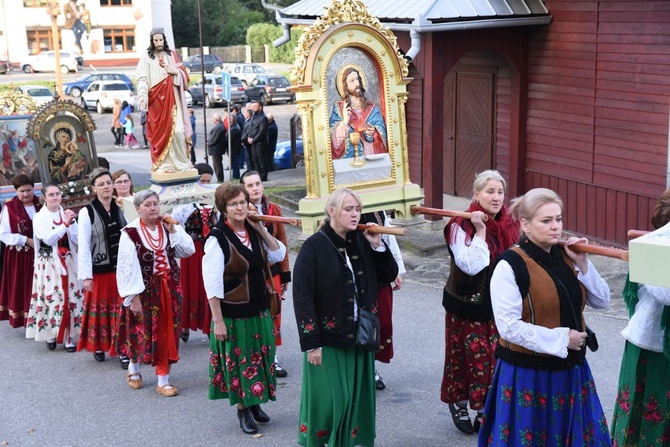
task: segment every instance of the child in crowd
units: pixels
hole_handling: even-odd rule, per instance
[[[133,133],[134,125],[132,115],[128,114],[125,118],[124,126],[126,135],[126,144],[124,149],[130,149],[132,142],[132,148],[135,149],[139,148],[139,145]]]

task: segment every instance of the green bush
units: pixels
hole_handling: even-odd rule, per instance
[[[291,40],[276,49],[271,43],[283,35],[282,28],[278,25],[273,25],[265,23],[251,25],[247,31],[246,41],[247,45],[256,46],[268,45],[270,48],[270,62],[285,63],[293,63],[295,56],[295,50],[298,40],[302,33],[302,28],[291,27]]]

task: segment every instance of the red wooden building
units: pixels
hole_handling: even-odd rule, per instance
[[[499,169],[508,180],[509,198],[535,187],[548,187],[558,192],[565,202],[565,228],[594,238],[626,244],[628,228],[649,229],[649,215],[657,198],[668,186],[670,66],[670,4],[667,0],[645,1],[589,0],[530,0],[502,1],[434,0],[407,3],[403,0],[375,0],[366,2],[369,11],[395,32],[402,49],[412,57],[407,115],[411,180],[424,188],[426,206],[442,207],[443,193],[470,196],[474,173],[490,168]],[[281,11],[279,21],[285,25],[309,24],[322,13],[327,0],[303,0]]]

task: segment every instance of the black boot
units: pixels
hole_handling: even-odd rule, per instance
[[[240,426],[243,432],[247,434],[255,434],[258,432],[258,428],[252,417],[252,416],[248,408],[240,409],[238,408],[237,414],[240,422]]]
[[[449,404],[449,407],[453,421],[456,427],[461,431],[467,434],[471,434],[474,433],[474,428],[470,419],[469,414],[467,408],[462,406],[458,404]]]
[[[258,422],[265,423],[270,421],[270,417],[261,409],[260,405],[253,405],[248,407],[255,421]]]

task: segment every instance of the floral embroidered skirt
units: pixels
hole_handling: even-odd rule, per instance
[[[2,272],[0,282],[0,320],[8,320],[12,328],[17,328],[25,326],[30,306],[34,263],[35,261],[35,254],[32,248],[20,246],[16,247],[12,246],[5,246],[3,259],[4,261],[4,269]]]
[[[492,380],[496,363],[496,359],[494,353],[499,337],[494,321],[484,322],[467,319],[450,312],[446,312],[445,323],[445,360],[440,399],[446,403],[454,403],[462,401],[468,401],[472,410],[481,410],[484,406],[487,392]]]
[[[479,433],[479,446],[513,447],[522,446],[537,447],[552,446],[612,447],[612,444],[603,410],[597,394],[595,384],[587,361],[566,370],[549,371],[516,366],[502,360],[498,360],[491,389],[488,396],[484,413],[484,422]]]
[[[211,312],[204,287],[202,272],[203,244],[201,241],[194,241],[195,249],[195,253],[191,256],[180,259],[181,267],[181,276],[180,280],[183,300],[182,305],[182,329],[201,330],[205,334],[209,334],[211,323]]]
[[[68,275],[65,279],[60,274],[60,270],[55,262],[62,262],[50,256],[40,256],[35,259],[32,295],[26,329],[26,338],[33,338],[37,341],[46,341],[57,338],[62,333],[61,326],[67,327],[69,336],[72,342],[76,342],[79,335],[81,325],[83,302],[83,292],[76,275],[76,261],[69,253],[65,258]],[[68,307],[69,321],[63,321],[66,304]],[[65,293],[64,283],[68,285]]]
[[[346,349],[329,347],[322,347],[322,365],[314,366],[307,361],[307,353],[304,352],[298,444],[307,447],[325,446],[332,447],[374,446],[376,433],[375,425],[376,417],[376,392],[374,382],[374,354],[360,347]]]
[[[123,301],[118,293],[116,278],[116,272],[93,274],[93,288],[91,292],[85,291],[81,333],[77,348],[78,351],[84,350],[95,352],[99,350],[104,352],[109,351],[110,356],[116,356],[116,350],[113,344],[113,337],[118,329],[118,315]]]
[[[231,405],[241,404],[247,407],[254,405],[276,400],[276,379],[274,366],[275,344],[272,319],[269,311],[265,310],[258,317],[236,318],[222,317],[228,333],[228,339],[222,342],[216,339],[212,328],[210,335],[209,398],[210,399],[228,399]]]
[[[619,378],[619,389],[612,424],[612,434],[614,446],[619,447],[645,447],[666,446],[670,445],[670,362],[663,354],[640,348],[626,341]]]
[[[385,284],[379,286],[378,297],[378,315],[380,322],[380,351],[375,354],[375,360],[385,363],[389,363],[394,354],[393,347],[393,333],[392,320],[393,298],[393,292],[390,284]]]

